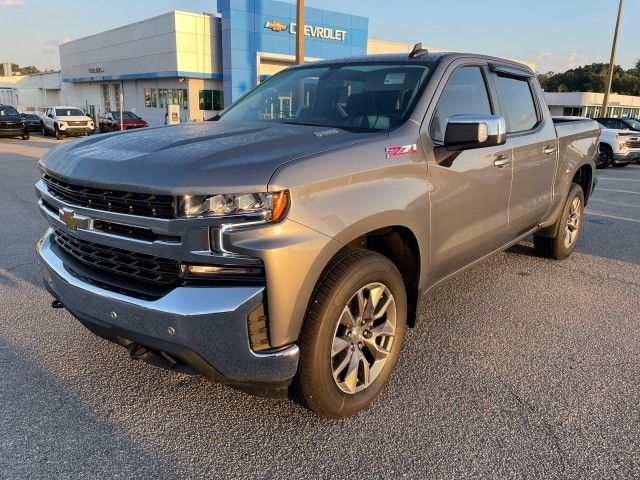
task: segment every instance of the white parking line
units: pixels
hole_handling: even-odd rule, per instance
[[[640,192],[638,191],[619,190],[615,189],[609,189],[597,188],[596,186],[596,192],[603,191],[607,192],[622,193],[631,194],[640,195]]]
[[[603,180],[622,181],[640,182],[640,179],[618,178],[620,177],[604,177],[598,176],[598,181]]]
[[[597,216],[605,217],[615,219],[627,221],[635,223],[640,223],[640,219],[631,218],[617,215],[609,214],[601,212],[590,210],[592,209],[586,209],[585,213]]]

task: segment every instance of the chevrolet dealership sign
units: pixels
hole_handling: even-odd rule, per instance
[[[304,34],[310,37],[340,41],[345,42],[347,31],[325,27],[305,25]],[[276,32],[280,32],[288,30],[293,35],[297,33],[297,27],[296,23],[291,23],[287,24],[272,20],[265,23],[265,28]]]

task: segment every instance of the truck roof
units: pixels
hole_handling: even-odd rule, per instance
[[[291,68],[302,68],[309,65],[331,65],[347,63],[365,63],[382,62],[431,64],[442,61],[453,61],[462,58],[476,58],[511,66],[518,69],[524,70],[529,73],[533,73],[530,67],[524,64],[511,60],[481,54],[453,52],[441,51],[443,52],[432,52],[426,53],[412,57],[407,53],[379,54],[373,54],[321,60],[307,64],[295,66]]]

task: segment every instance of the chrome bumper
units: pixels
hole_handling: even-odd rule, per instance
[[[296,344],[273,353],[255,353],[249,348],[247,314],[263,301],[264,288],[256,286],[210,287],[178,287],[159,299],[150,302],[107,290],[86,282],[69,271],[56,251],[57,247],[52,239],[53,232],[51,228],[36,245],[46,287],[69,311],[91,330],[103,337],[121,344],[129,342],[175,357],[216,381],[240,386],[265,385],[286,385],[296,374],[299,350]]]

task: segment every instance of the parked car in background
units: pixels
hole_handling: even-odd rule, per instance
[[[62,140],[65,136],[74,136],[89,135],[94,132],[94,121],[80,109],[72,106],[55,106],[47,109],[42,120],[42,134],[45,136],[51,133],[55,135],[58,140]]]
[[[42,120],[37,114],[33,113],[22,113],[21,116],[27,126],[29,131],[40,131],[42,127]]]
[[[148,123],[143,119],[131,111],[126,111],[122,112],[122,123],[120,120],[120,112],[110,112],[105,113],[99,120],[100,132],[107,132],[125,130],[148,127]]]
[[[624,167],[640,159],[640,132],[618,129],[607,128],[604,124],[600,123],[601,131],[599,145],[599,154],[596,163],[596,167],[601,169],[611,166],[620,167]]]
[[[628,118],[594,118],[597,122],[603,125],[604,127],[617,130],[631,130],[636,132],[640,132],[640,121],[634,119]]]
[[[515,62],[474,54],[428,54],[418,44],[412,53],[322,61],[293,67],[277,74],[232,105],[217,121],[121,133],[79,141],[50,151],[39,163],[43,174],[36,186],[39,208],[50,227],[37,244],[45,285],[54,298],[53,307],[64,307],[93,332],[126,348],[131,357],[179,371],[198,371],[210,379],[256,391],[295,389],[295,395],[314,411],[329,418],[344,418],[363,409],[384,389],[399,358],[405,330],[419,321],[416,309],[423,296],[462,271],[532,235],[538,255],[560,260],[574,252],[584,221],[584,209],[594,189],[599,124],[586,118],[552,120],[534,71]],[[575,304],[569,285],[565,305]]]
[[[30,138],[28,127],[18,112],[14,107],[7,105],[0,105],[0,136],[5,137],[22,137],[22,139],[27,140]]]

